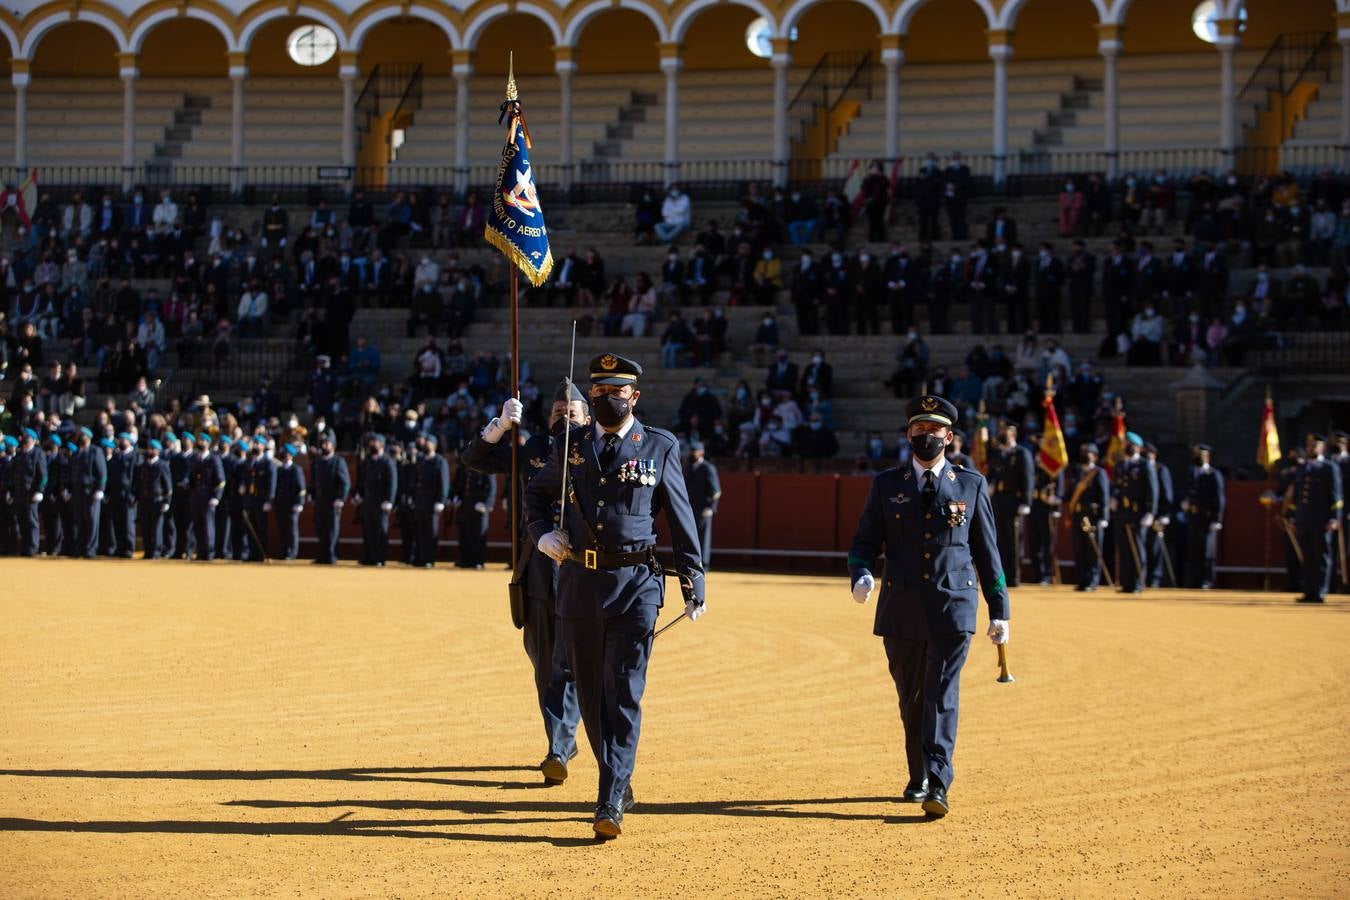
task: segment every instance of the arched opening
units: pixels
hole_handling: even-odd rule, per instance
[[[745,42],[746,27],[759,15],[753,9],[736,4],[729,3],[704,9],[696,14],[681,41],[685,72],[700,71],[716,71],[732,69],[752,69],[764,71],[768,69],[767,61],[751,53]],[[771,81],[766,73],[766,84]]]
[[[363,38],[358,57],[361,83],[373,77],[368,90],[376,93],[379,103],[372,104],[369,122],[357,121],[363,129],[358,160],[362,166],[381,166],[392,161],[408,165],[443,166],[452,161],[455,131],[453,64],[450,41],[444,30],[433,22],[411,16],[386,20],[375,25]]]
[[[585,23],[577,40],[578,75],[628,73],[651,78],[659,73],[658,33],[653,23],[646,15],[633,10],[618,8],[601,12]]]
[[[178,17],[159,23],[145,36],[138,58],[138,65],[142,78],[219,78],[227,74],[228,61],[226,38],[210,23],[194,18]]]
[[[515,49],[514,71],[523,107],[532,129],[531,161],[536,166],[558,162],[561,157],[556,134],[541,130],[536,138],[533,133],[534,123],[543,119],[549,111],[558,109],[559,97],[553,49],[555,39],[549,26],[536,16],[516,12],[493,20],[481,31],[474,49],[475,75],[470,93],[469,163],[485,172],[494,171],[500,159],[504,130],[498,122],[499,105],[503,101],[510,52]],[[521,52],[523,48],[535,48],[529,52]]]
[[[1192,29],[1192,13],[1199,0],[1133,0],[1128,6],[1124,20],[1124,37],[1125,50],[1130,56],[1171,53],[1214,53],[1212,46],[1197,38]]]
[[[794,62],[801,66],[813,66],[825,53],[870,53],[872,62],[878,64],[880,57],[880,25],[874,13],[866,7],[852,0],[826,0],[807,9],[796,23],[797,38],[793,46]]]
[[[909,24],[905,49],[907,67],[913,64],[967,62],[988,62],[988,45],[985,32],[990,27],[984,13],[974,2],[950,0],[943,2],[928,1],[916,11]]]
[[[1089,0],[1031,0],[1019,12],[1013,26],[1015,55],[1015,60],[1081,59],[1086,60],[1098,57],[1096,24],[1098,20],[1097,10]]]
[[[516,76],[552,76],[554,72],[554,57],[552,51],[555,41],[553,33],[545,22],[536,16],[525,13],[512,13],[495,18],[483,28],[473,49],[475,70],[480,75],[501,76],[503,87],[511,51],[515,50],[514,69]],[[533,48],[525,53],[524,48]]]
[[[1335,40],[1335,4],[1330,0],[1318,0],[1318,2],[1290,3],[1279,0],[1246,0],[1245,5],[1248,15],[1241,38],[1244,47],[1266,49],[1282,34],[1304,34],[1332,32],[1331,39]]]
[[[74,21],[58,24],[40,38],[32,57],[31,70],[35,83],[39,77],[103,77],[116,78],[118,71],[118,47],[113,35],[100,25],[89,22]]]
[[[844,136],[856,127],[867,129],[874,124],[884,129],[884,70],[881,64],[880,24],[872,11],[854,0],[826,0],[807,9],[794,26],[797,38],[793,45],[794,62],[802,78],[812,71],[816,72],[816,82],[803,92],[794,79],[793,92],[798,101],[789,114],[794,117],[793,156],[798,159],[815,160],[835,155]]]
[[[930,2],[919,7],[910,21],[900,82],[899,153],[916,161],[931,151],[943,157],[957,151],[969,157],[991,153],[991,126],[993,114],[993,68],[989,57],[986,30],[990,27],[984,13],[975,2]],[[884,133],[870,116],[869,141],[849,149],[861,157],[882,155]],[[1017,147],[1015,132],[1010,131],[1010,147]]]
[[[734,3],[710,7],[696,13],[681,41],[684,64],[679,79],[679,156],[683,162],[707,163],[731,160],[766,160],[773,153],[773,116],[774,74],[769,61],[751,52],[746,41],[747,27],[760,16],[755,10]],[[646,144],[635,150],[635,158],[662,159],[663,147]],[[700,171],[686,165],[684,175]]]

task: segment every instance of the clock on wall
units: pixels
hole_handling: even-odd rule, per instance
[[[321,25],[305,25],[292,32],[287,39],[288,54],[293,61],[302,66],[319,66],[329,61],[336,54],[338,47],[337,37],[332,30]]]

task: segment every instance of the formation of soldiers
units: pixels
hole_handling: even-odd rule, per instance
[[[1184,480],[1175,479],[1169,466],[1159,459],[1157,448],[1132,431],[1125,435],[1123,456],[1108,473],[1099,446],[1090,442],[1079,447],[1079,458],[1054,477],[1035,464],[1031,451],[1018,442],[1016,425],[1004,422],[989,450],[988,476],[1000,556],[1013,561],[1026,549],[1033,583],[1056,584],[1061,577],[1054,553],[1058,528],[1071,532],[1076,591],[1093,592],[1104,582],[1127,594],[1164,586],[1206,589],[1214,587],[1217,537],[1224,524],[1226,489],[1223,474],[1211,464],[1212,447],[1197,443]],[[1302,602],[1320,602],[1334,585],[1347,585],[1342,575],[1345,514],[1342,488],[1350,474],[1350,451],[1344,431],[1331,435],[1331,451],[1322,435],[1308,435],[1305,448],[1293,452],[1272,501],[1278,503],[1287,549],[1290,591],[1299,591]],[[1018,586],[1022,567],[1009,564],[1006,574],[1009,588]],[[969,458],[957,450],[947,456],[969,467]]]
[[[432,568],[440,555],[443,510],[455,507],[460,535],[459,566],[482,569],[485,559],[488,516],[496,497],[496,479],[461,468],[452,484],[449,466],[433,435],[421,436],[406,448],[394,443],[386,453],[384,437],[372,434],[357,465],[355,481],[330,432],[321,432],[313,449],[277,442],[264,433],[237,436],[169,431],[154,439],[127,432],[96,440],[90,428],[80,428],[68,440],[27,429],[0,441],[0,555],[131,558],[139,551],[144,558],[262,562],[268,559],[296,559],[300,553],[300,515],[308,503],[312,509],[317,545],[315,564],[336,563],[343,508],[354,505],[362,534],[361,565],[382,566],[387,562],[392,523],[398,523],[403,563]]]

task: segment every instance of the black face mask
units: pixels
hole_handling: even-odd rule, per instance
[[[561,417],[550,426],[550,433],[556,437],[561,437],[565,432],[571,423],[568,416]]]
[[[943,438],[931,433],[925,433],[910,437],[910,444],[914,453],[921,461],[928,462],[934,461],[944,452],[945,442]]]
[[[621,425],[627,418],[631,410],[631,404],[629,400],[616,394],[606,394],[594,399],[593,414],[602,427],[611,428]]]

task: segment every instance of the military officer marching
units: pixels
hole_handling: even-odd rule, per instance
[[[625,813],[633,804],[632,780],[642,717],[641,707],[656,621],[666,593],[662,567],[655,557],[655,514],[664,510],[674,550],[674,567],[685,602],[685,615],[695,621],[704,611],[704,583],[695,518],[685,487],[677,439],[669,432],[643,425],[632,414],[641,395],[637,385],[642,369],[636,362],[606,353],[589,363],[594,427],[573,430],[552,449],[547,465],[530,481],[524,496],[529,533],[539,550],[561,564],[557,589],[559,626],[588,738],[600,770],[593,831],[606,840],[620,835]],[[555,509],[565,482],[568,491],[561,523],[554,523]]]
[[[1336,463],[1325,458],[1326,443],[1322,436],[1309,434],[1306,442],[1307,460],[1299,466],[1294,478],[1292,499],[1289,508],[1302,557],[1303,588],[1299,603],[1323,603],[1330,586],[1332,545],[1340,528],[1344,507],[1340,469]]]
[[[533,667],[537,694],[549,750],[540,766],[546,785],[562,784],[568,776],[568,763],[578,752],[576,732],[580,714],[576,692],[558,625],[555,597],[560,564],[538,551],[528,534],[523,534],[514,579],[524,595],[523,632],[524,647]],[[561,445],[563,431],[570,426],[590,426],[591,419],[585,397],[575,385],[563,380],[553,397],[547,432],[530,435],[521,449],[520,479],[525,487],[546,466],[555,444]],[[461,452],[461,465],[486,473],[509,475],[511,471],[511,447],[507,437],[513,434],[510,426],[519,424],[523,409],[519,401],[512,397],[504,402],[501,416],[492,420]],[[527,520],[523,513],[517,517],[517,527],[524,529]],[[558,514],[556,496],[553,514],[556,522]]]
[[[954,405],[939,396],[925,395],[911,402],[907,410],[911,462],[877,474],[850,549],[848,561],[854,600],[864,604],[878,585],[873,571],[883,552],[887,560],[875,617],[874,634],[882,638],[899,699],[909,779],[900,799],[920,803],[929,817],[940,818],[948,813],[959,705],[959,678],[976,625],[979,592],[983,591],[991,622],[986,634],[996,644],[1006,643],[1009,632],[1009,599],[995,531],[994,514],[983,474],[948,462],[943,455],[958,413]]]

